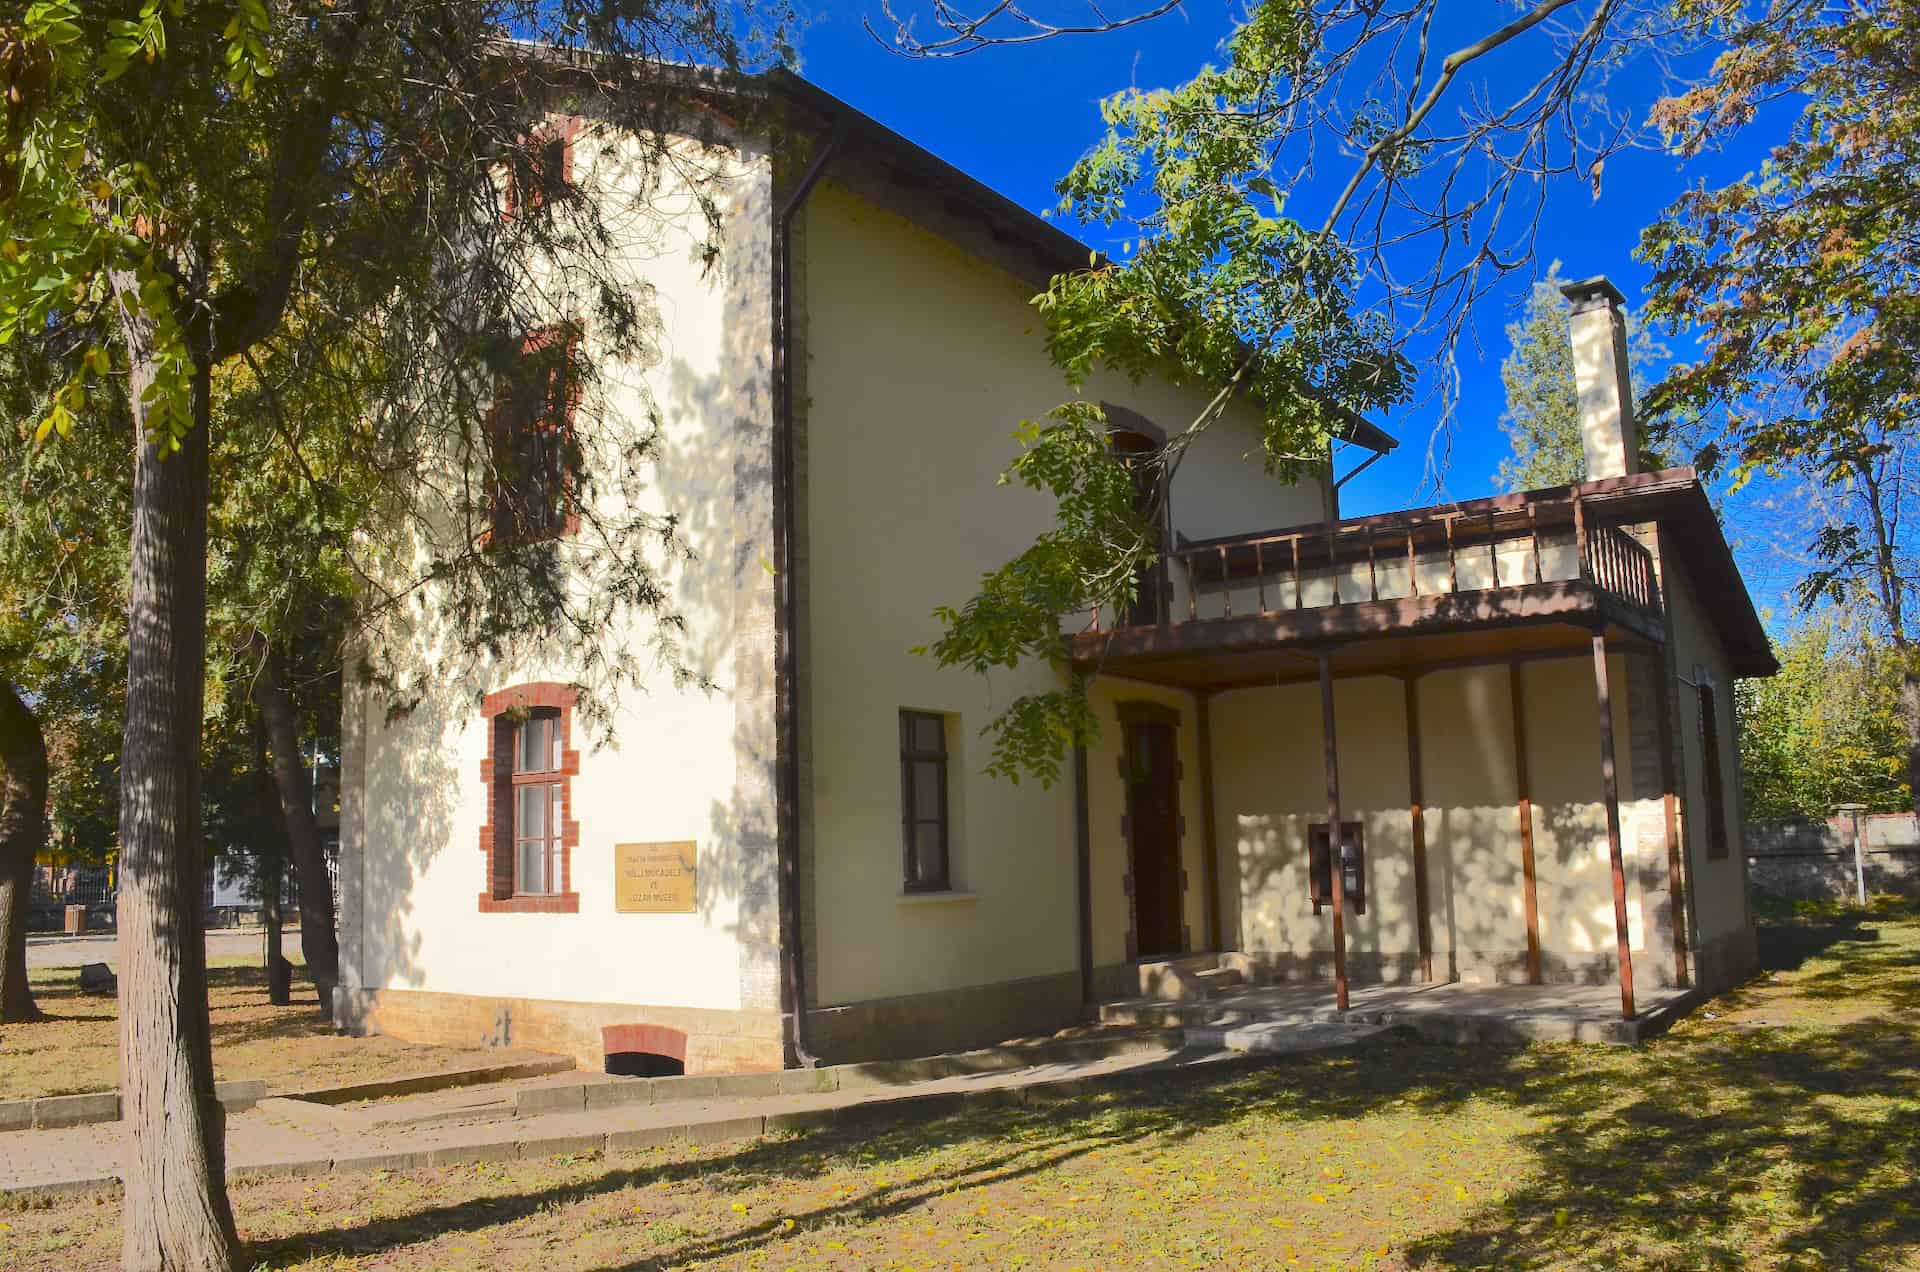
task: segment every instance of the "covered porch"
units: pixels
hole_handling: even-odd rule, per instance
[[[1128,959],[1142,966],[1171,951],[1230,951],[1205,996],[1266,995],[1288,1012],[1331,989],[1329,1011],[1527,1015],[1529,1001],[1589,1021],[1601,994],[1612,1022],[1650,1020],[1690,987],[1666,614],[1652,540],[1661,501],[1694,481],[1688,471],[1637,475],[1438,508],[1175,545],[1129,615],[1095,614],[1068,643],[1079,673],[1180,695],[1117,705],[1127,861]],[[1177,946],[1151,943],[1156,819],[1178,840],[1188,803],[1197,805],[1204,921]],[[1150,729],[1192,729],[1198,766],[1189,799],[1156,793]],[[1089,995],[1124,1003],[1128,995],[1089,977]],[[1091,886],[1083,800],[1083,894]]]

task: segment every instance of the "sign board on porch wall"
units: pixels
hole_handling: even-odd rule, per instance
[[[696,910],[697,845],[694,841],[615,844],[615,891],[616,911],[620,913],[692,913]]]

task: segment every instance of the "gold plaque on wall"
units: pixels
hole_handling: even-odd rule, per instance
[[[616,910],[621,913],[693,913],[696,908],[696,841],[615,844],[615,877]]]

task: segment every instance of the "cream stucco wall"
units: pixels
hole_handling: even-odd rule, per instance
[[[1743,934],[1752,924],[1747,893],[1738,756],[1737,716],[1733,702],[1733,677],[1723,648],[1675,551],[1663,551],[1663,589],[1670,615],[1671,664],[1676,677],[1676,748],[1680,753],[1681,818],[1687,865],[1691,922],[1699,945]],[[1705,681],[1715,684],[1729,850],[1725,858],[1708,857],[1703,750],[1695,685]]]
[[[766,439],[770,416],[769,242],[771,175],[766,156],[744,151],[707,160],[723,174],[724,251],[716,269],[703,269],[691,189],[664,182],[639,210],[630,198],[638,144],[586,131],[575,143],[575,183],[608,192],[617,263],[650,292],[658,345],[642,364],[600,363],[604,429],[637,437],[657,412],[659,447],[639,485],[606,489],[598,510],[616,519],[634,510],[675,515],[688,560],[661,551],[653,561],[687,627],[682,638],[686,663],[713,688],[678,687],[652,651],[659,631],[639,617],[609,635],[608,653],[636,658],[643,686],[616,693],[608,735],[592,734],[576,712],[569,744],[582,753],[567,815],[581,825],[570,873],[579,913],[481,913],[488,872],[478,835],[489,814],[480,768],[489,746],[480,700],[488,691],[536,681],[576,682],[584,673],[566,657],[473,658],[435,621],[434,590],[425,590],[410,622],[396,622],[383,653],[424,676],[418,702],[390,716],[386,695],[358,689],[347,697],[349,760],[343,824],[346,984],[363,990],[412,989],[464,995],[766,1012],[776,1008],[772,883],[771,578],[765,565],[771,505]],[[697,843],[697,911],[690,914],[616,914],[614,896],[615,843],[687,840]],[[586,537],[560,544],[561,556],[592,550]],[[608,438],[582,436],[590,453]],[[471,677],[440,673],[473,666]]]
[[[1510,672],[1505,664],[1430,672],[1417,681],[1429,898],[1435,976],[1513,980],[1525,977],[1526,931]],[[1327,816],[1318,685],[1307,684],[1223,692],[1212,702],[1217,848],[1238,873],[1240,946],[1283,972],[1324,970],[1332,951],[1330,912],[1314,916],[1307,892],[1306,831]],[[1530,789],[1533,805],[1538,927],[1544,976],[1593,979],[1605,974],[1615,943],[1591,659],[1574,657],[1521,664]],[[1343,818],[1364,824],[1368,909],[1349,918],[1347,942],[1357,975],[1405,978],[1418,974],[1418,935],[1413,866],[1405,688],[1399,678],[1369,677],[1335,681],[1335,705]],[[1629,880],[1629,924],[1638,978],[1660,980],[1665,939],[1650,913],[1647,883],[1664,864],[1632,834],[1639,819],[1658,815],[1658,803],[1622,798],[1623,848]],[[1613,696],[1618,765],[1623,774],[1631,768],[1626,695],[1617,688]],[[1609,663],[1614,686],[1624,686],[1628,660],[1616,655]],[[1643,958],[1651,931],[1657,948]]]
[[[984,572],[1010,559],[1051,523],[1045,500],[997,479],[1016,453],[1013,432],[1069,395],[1045,353],[1028,284],[829,180],[814,191],[803,213],[805,632],[809,858],[814,902],[813,999],[822,1006],[1068,972],[1078,967],[1074,802],[1070,771],[1052,790],[984,775],[991,742],[979,732],[1019,694],[1055,686],[1051,670],[1032,666],[982,679],[909,652],[939,635],[934,607],[966,601]],[[1323,515],[1320,486],[1285,487],[1261,472],[1252,416],[1237,407],[1191,454],[1171,496],[1175,528],[1189,537],[1261,529]],[[958,751],[951,766],[956,823],[953,897],[903,897],[897,714],[902,707],[945,713]],[[1164,428],[1177,427],[1205,404],[1201,392],[1095,375],[1085,396],[1126,406]],[[1095,832],[1096,962],[1117,957],[1126,924],[1115,912],[1123,869]],[[1189,898],[1196,941],[1202,913],[1195,868]],[[1189,842],[1198,846],[1198,806],[1189,813]],[[1091,769],[1113,776],[1112,760],[1095,757]],[[1104,731],[1102,746],[1117,745],[1117,724]],[[1117,833],[1118,814],[1094,820]]]

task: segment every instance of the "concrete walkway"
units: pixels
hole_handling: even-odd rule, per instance
[[[116,936],[111,933],[94,933],[81,936],[49,935],[28,937],[27,964],[30,969],[75,967],[88,963],[106,963],[117,967],[119,956]],[[237,957],[262,959],[265,945],[263,929],[256,927],[215,929],[207,933],[207,953],[209,957]],[[301,948],[297,924],[283,931],[282,953],[290,958],[299,959]]]
[[[1188,1044],[1258,1050],[1257,1039],[1272,1038],[1282,1045],[1289,1032],[1304,1025],[1332,1021],[1411,1028],[1431,1040],[1456,1043],[1555,1042],[1637,1043],[1660,1032],[1701,999],[1697,990],[1649,987],[1636,993],[1636,1016],[1623,1020],[1618,985],[1522,985],[1445,982],[1429,984],[1373,984],[1354,986],[1345,1015],[1336,1010],[1332,988],[1321,981],[1236,988],[1194,1001],[1173,1002],[1152,998],[1119,1000],[1101,1005],[1100,1016],[1107,1024],[1154,1028],[1185,1028]]]
[[[229,1178],[421,1167],[650,1148],[677,1141],[707,1143],[905,1115],[931,1118],[968,1108],[1052,1102],[1075,1095],[1084,1084],[1121,1075],[1166,1072],[1245,1056],[1226,1049],[1182,1049],[1177,1034],[1129,1038],[1100,1055],[1084,1044],[1031,1049],[1033,1064],[910,1081],[928,1062],[863,1065],[759,1075],[765,1095],[703,1098],[697,1092],[720,1085],[701,1078],[655,1080],[685,1086],[649,1088],[650,1102],[632,1101],[644,1080],[578,1074],[341,1107],[274,1097],[228,1119],[227,1156]],[[123,1122],[10,1133],[0,1163],[0,1194],[51,1194],[114,1189],[126,1147]],[[1294,1028],[1287,1050],[1299,1052],[1350,1045],[1381,1032],[1382,1026],[1322,1021]]]

